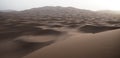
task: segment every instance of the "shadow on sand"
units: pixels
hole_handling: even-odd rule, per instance
[[[45,36],[50,35],[54,36],[58,36],[62,34],[62,32],[60,31],[55,30],[51,29],[44,29],[35,27],[36,25],[35,26],[30,24],[14,24],[16,25],[12,24],[13,25],[7,24],[9,25],[0,25],[1,29],[0,27],[0,52],[1,50],[0,54],[0,58],[20,58],[36,50],[49,45],[55,42],[53,41],[55,40],[43,42],[28,42],[20,40],[14,40],[17,38],[21,36],[31,35],[33,36],[37,36],[35,35],[39,36],[43,36],[43,35]]]
[[[97,33],[106,31],[110,30],[119,29],[120,27],[110,26],[100,26],[90,25],[86,25],[79,28],[80,33],[81,32],[86,33]]]

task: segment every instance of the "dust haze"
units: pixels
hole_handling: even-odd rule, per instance
[[[120,58],[120,13],[116,11],[94,11],[76,8],[74,7],[51,6],[46,6],[44,7],[40,7],[36,8],[28,9],[22,11],[8,10],[0,11],[0,58]]]

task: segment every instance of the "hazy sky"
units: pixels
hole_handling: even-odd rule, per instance
[[[32,8],[36,7],[51,6],[66,6],[64,7],[70,6],[82,9],[97,10],[120,10],[120,0],[0,0],[0,10],[12,9],[15,10],[23,10]]]

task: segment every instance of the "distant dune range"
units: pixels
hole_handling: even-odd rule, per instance
[[[119,33],[120,35],[120,21],[119,14],[106,14],[87,10],[79,9],[71,7],[59,7],[45,6],[47,7],[35,8],[31,9],[22,11],[2,12],[0,12],[0,58],[120,58],[119,54],[120,46],[119,40],[120,38]]]

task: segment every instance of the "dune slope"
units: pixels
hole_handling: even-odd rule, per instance
[[[63,41],[58,42],[43,48],[36,51],[22,58],[119,58],[120,52],[119,53],[120,49],[120,38],[119,33],[120,35],[120,29],[115,30],[109,31],[108,31],[95,34],[92,34],[88,33],[90,34],[78,33],[70,33],[73,35],[71,36],[67,39]]]

